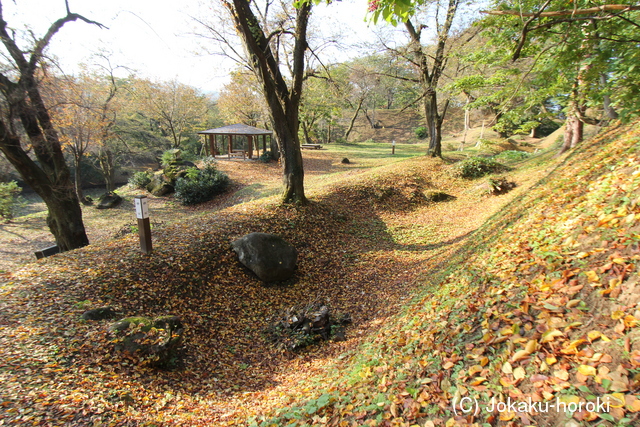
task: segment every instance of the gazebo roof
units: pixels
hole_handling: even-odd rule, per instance
[[[234,124],[198,132],[196,133],[200,134],[223,135],[271,135],[272,131],[261,129],[254,127],[242,124]]]

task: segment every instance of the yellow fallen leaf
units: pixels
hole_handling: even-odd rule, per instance
[[[595,367],[586,365],[580,365],[577,370],[583,375],[588,376],[595,376],[597,372]]]
[[[573,341],[563,348],[562,347],[561,352],[564,354],[575,354],[578,352],[577,348],[581,345],[587,342],[587,341],[583,339],[579,339],[574,341]]]
[[[573,308],[579,305],[582,300],[580,299],[575,299],[568,301],[566,305],[566,308]]]
[[[637,326],[638,322],[638,321],[634,316],[630,315],[626,315],[623,320],[626,327],[633,327]]]
[[[550,366],[556,363],[557,361],[556,357],[552,355],[551,356],[547,356],[545,359],[545,362]]]
[[[525,350],[530,354],[534,352],[537,348],[537,344],[538,345],[536,340],[529,340],[527,343],[526,347],[525,345]]]
[[[625,264],[625,260],[621,258],[615,258],[611,261],[616,264],[623,265]]]
[[[603,334],[599,331],[595,330],[587,333],[587,336],[590,341],[593,341],[601,337],[602,335]]]
[[[613,394],[608,394],[603,396],[603,402],[608,403],[611,407],[616,408],[620,408],[624,406],[625,402],[625,395],[622,393],[611,393]]]
[[[556,329],[552,329],[543,333],[540,342],[544,344],[545,343],[552,342],[555,338],[563,336],[562,332]]]
[[[475,366],[470,367],[468,371],[468,375],[470,376],[474,376],[475,375],[483,370],[482,366],[478,365],[473,365]]]
[[[499,412],[499,419],[503,421],[509,421],[515,418],[516,414],[514,412],[510,411]]]
[[[526,374],[525,370],[521,367],[516,367],[518,368],[514,369],[513,374],[514,378],[518,380],[523,379],[525,378]]]
[[[615,310],[617,311],[612,312],[611,317],[614,320],[618,320],[624,317],[625,313],[624,312],[620,310]]]
[[[599,282],[600,280],[600,279],[596,272],[592,270],[585,273],[587,277],[590,282]]]
[[[579,396],[571,395],[563,395],[558,397],[559,401],[564,403],[567,405],[572,404],[570,403],[579,404],[580,402],[580,398]]]
[[[512,366],[509,362],[505,362],[502,367],[502,372],[506,374],[511,374],[513,371]]]
[[[476,377],[471,383],[470,382],[471,386],[477,386],[481,384],[486,381],[486,378],[484,377]]]
[[[513,355],[511,360],[512,362],[516,362],[525,358],[529,356],[530,354],[531,353],[526,350],[522,350],[518,351]]]

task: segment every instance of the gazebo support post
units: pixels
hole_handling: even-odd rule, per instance
[[[249,159],[252,159],[253,155],[253,140],[252,135],[247,135],[248,149],[248,155]]]

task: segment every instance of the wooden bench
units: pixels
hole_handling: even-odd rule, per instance
[[[301,144],[301,148],[306,149],[321,149],[322,147],[322,145],[318,144]]]
[[[40,259],[51,256],[52,255],[60,253],[60,248],[56,245],[49,247],[35,252],[36,259]]]
[[[229,158],[234,157],[241,157],[244,159],[246,159],[246,155],[247,153],[243,150],[234,150],[229,153],[228,154]]]

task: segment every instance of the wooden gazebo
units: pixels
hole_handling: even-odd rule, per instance
[[[211,156],[221,155],[223,151],[218,149],[218,140],[217,136],[222,136],[220,148],[224,147],[226,138],[226,151],[229,158],[240,155],[244,158],[253,159],[254,146],[258,156],[260,155],[259,144],[259,137],[262,136],[262,147],[263,153],[267,151],[266,136],[272,137],[272,131],[262,129],[242,124],[234,124],[225,126],[218,128],[197,132],[198,134],[205,135],[208,139],[208,150]],[[247,139],[247,149],[234,147],[235,136],[245,136]]]

